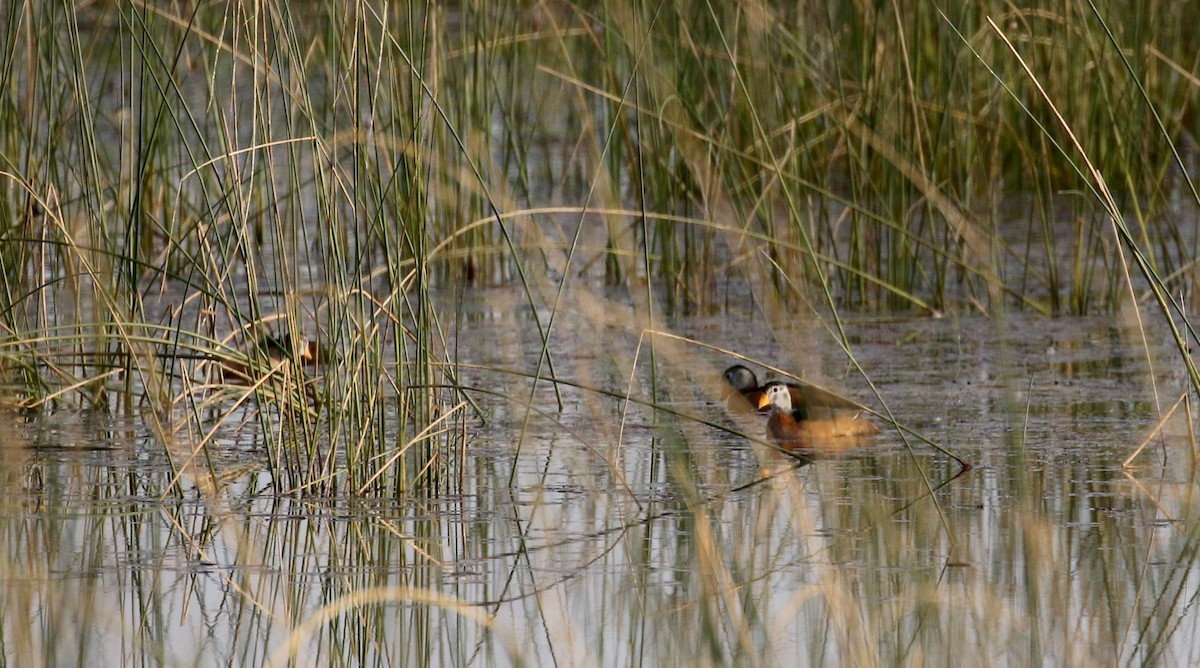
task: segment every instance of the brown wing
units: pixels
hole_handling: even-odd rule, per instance
[[[794,408],[806,408],[817,407],[841,409],[863,409],[862,405],[835,393],[807,384],[788,383],[788,387],[792,398],[792,404]]]
[[[768,434],[786,449],[836,450],[857,445],[851,438],[876,434],[880,429],[860,414],[849,415],[838,414],[828,419],[797,419],[797,414],[774,411],[768,421]]]

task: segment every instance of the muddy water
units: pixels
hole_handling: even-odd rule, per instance
[[[696,665],[829,665],[928,662],[968,665],[1134,661],[1186,663],[1197,659],[1195,484],[1187,421],[1178,413],[1128,470],[1122,467],[1184,390],[1185,378],[1165,336],[1150,322],[1147,344],[1132,320],[1025,317],[859,320],[846,323],[852,352],[880,394],[876,396],[821,324],[778,318],[770,326],[749,314],[667,321],[654,329],[691,340],[607,330],[603,322],[565,318],[555,326],[556,371],[565,379],[661,402],[668,412],[564,386],[561,412],[549,387],[512,375],[466,369],[463,382],[513,399],[480,393],[484,415],[467,423],[469,444],[452,494],[395,499],[277,497],[268,484],[253,420],[219,443],[213,454],[227,484],[216,491],[183,479],[183,494],[168,493],[175,475],[159,441],[138,416],[118,419],[75,413],[4,417],[0,522],[5,646],[17,656],[45,656],[47,664],[255,665],[293,653],[299,664],[471,665]],[[703,346],[722,346],[819,381],[884,412],[973,465],[967,473],[951,458],[888,427],[858,450],[800,463],[738,434],[763,437],[763,418],[728,414],[716,386],[722,368],[737,361]],[[537,350],[526,317],[495,294],[465,310],[457,336],[467,362],[531,371]],[[525,419],[528,395],[538,409]]]

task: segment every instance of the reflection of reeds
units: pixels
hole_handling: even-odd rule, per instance
[[[801,321],[826,325],[821,339],[769,341],[796,358],[817,347],[841,351],[855,387],[871,386],[840,320],[845,313],[1107,313],[1150,303],[1171,326],[1180,361],[1200,389],[1187,347],[1196,299],[1195,160],[1196,43],[1188,3],[1112,3],[1105,17],[1088,5],[1046,1],[1024,9],[968,3],[873,7],[849,3],[642,3],[635,0],[595,6],[487,3],[451,11],[435,4],[260,3],[252,16],[243,4],[100,3],[44,9],[37,3],[9,3],[0,12],[4,48],[0,149],[0,405],[142,411],[155,426],[176,469],[180,450],[215,467],[214,436],[229,420],[258,419],[272,488],[317,497],[467,493],[468,427],[495,416],[469,402],[505,390],[507,417],[486,426],[512,436],[513,460],[477,480],[514,481],[543,415],[572,401],[589,426],[555,424],[585,441],[620,503],[630,503],[623,446],[633,428],[623,417],[648,404],[663,439],[651,477],[681,489],[682,511],[636,538],[647,571],[661,535],[679,532],[680,597],[641,601],[679,623],[664,661],[750,664],[774,646],[769,582],[798,563],[813,570],[812,584],[785,606],[828,642],[804,658],[812,662],[900,663],[975,643],[939,616],[998,614],[1009,623],[992,641],[1025,640],[1014,661],[1056,659],[1000,592],[977,579],[950,598],[935,567],[906,583],[838,567],[848,563],[898,564],[903,553],[942,543],[944,555],[959,550],[942,533],[954,512],[936,503],[904,511],[918,538],[893,526],[883,498],[925,498],[937,481],[872,478],[875,494],[847,494],[831,510],[795,482],[774,481],[728,503],[750,506],[763,524],[729,542],[718,505],[697,489],[696,472],[718,469],[721,454],[692,447],[713,421],[674,406],[708,399],[699,386],[715,373],[696,354],[732,344],[668,334],[676,315],[716,313],[745,320],[765,340]],[[1029,614],[1055,615],[1078,582],[1054,570],[1062,555],[1039,553],[1050,529],[1033,491],[1019,489],[1008,551],[1020,558]],[[522,320],[524,331],[493,331],[485,350],[460,348],[475,300]],[[406,557],[434,564],[445,527],[431,520],[395,534],[419,543]],[[359,565],[393,547],[378,534],[362,539],[337,526],[345,560]],[[863,526],[876,537],[862,555],[812,538],[829,527]],[[307,346],[259,346],[262,331],[316,338],[329,354],[312,370]],[[1170,622],[1158,611],[1145,625],[1152,658],[1169,642]],[[1084,640],[1115,648],[1135,624],[1113,612],[1103,620],[1113,637]],[[1077,557],[1113,590],[1131,586],[1081,552]],[[881,422],[909,435],[875,387]],[[1114,549],[1145,537],[1109,533],[1095,540]],[[875,611],[858,602],[896,591],[895,603]],[[531,360],[501,353],[533,349]]]

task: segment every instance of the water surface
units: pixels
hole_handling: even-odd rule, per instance
[[[606,347],[591,323],[563,319],[555,333],[575,354],[559,356],[556,371],[566,380],[650,400],[654,388],[665,411],[563,385],[561,412],[548,382],[495,371],[464,372],[483,413],[464,418],[466,445],[443,492],[396,498],[336,498],[278,493],[267,476],[260,431],[253,420],[235,423],[213,447],[218,483],[178,471],[183,443],[167,449],[141,416],[111,417],[72,412],[4,416],[4,638],[16,656],[44,653],[47,664],[251,665],[285,657],[291,637],[300,666],[340,662],[399,665],[680,665],[995,664],[1123,662],[1190,663],[1196,659],[1193,452],[1186,421],[1179,412],[1129,470],[1122,467],[1184,390],[1165,340],[1111,319],[1004,318],[860,320],[847,323],[853,354],[899,421],[974,465],[967,473],[951,458],[886,426],[879,437],[844,455],[800,462],[736,433],[762,438],[764,419],[727,413],[715,381],[733,358],[673,338],[648,336],[642,349]],[[881,410],[882,405],[818,322],[747,329],[751,314],[674,320],[661,330],[735,350],[811,377]],[[458,335],[465,362],[531,372],[537,356],[520,316],[485,299],[467,307]],[[652,341],[659,369],[651,380],[648,361]]]

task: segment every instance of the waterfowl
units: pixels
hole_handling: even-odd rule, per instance
[[[312,366],[321,360],[321,350],[315,341],[303,337],[294,342],[289,332],[277,336],[269,333],[261,334],[252,341],[250,350],[245,355],[251,360],[263,359],[262,365],[255,365],[227,359],[221,361],[218,367],[221,378],[226,382],[245,384],[255,382],[260,375],[288,360],[293,360],[306,366]]]
[[[723,377],[727,389],[723,396],[731,410],[738,412],[767,412],[770,403],[761,403],[768,385],[759,386],[757,378],[753,371],[742,365],[734,365],[725,370]],[[861,405],[828,391],[809,385],[790,383],[779,383],[787,388],[790,394],[791,406],[805,410],[819,407],[827,409],[862,409]]]
[[[785,383],[773,382],[767,384],[759,401],[758,409],[771,408],[767,426],[768,434],[785,449],[820,449],[820,441],[848,437],[864,436],[878,433],[878,428],[859,413],[831,412],[828,418],[812,419],[804,408],[793,408],[791,390]]]

